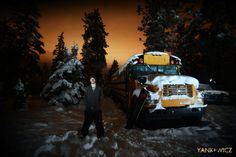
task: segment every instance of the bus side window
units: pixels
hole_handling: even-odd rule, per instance
[[[133,68],[129,67],[128,69],[127,76],[128,79],[133,79]]]

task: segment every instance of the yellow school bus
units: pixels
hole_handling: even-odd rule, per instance
[[[204,105],[201,95],[198,93],[197,89],[199,85],[199,81],[193,77],[180,74],[181,63],[181,59],[178,57],[165,52],[160,52],[156,51],[154,52],[148,52],[144,54],[136,54],[130,57],[124,65],[112,76],[112,80],[110,86],[112,90],[112,95],[116,100],[120,102],[122,108],[126,111],[128,119],[127,123],[127,127],[130,128],[136,123],[142,122],[147,123],[153,120],[178,119],[191,119],[195,121],[200,121],[202,116],[204,113],[207,105]]]

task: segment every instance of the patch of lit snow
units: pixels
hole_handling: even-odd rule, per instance
[[[74,137],[77,133],[77,131],[68,131],[64,134],[65,135],[61,137],[56,135],[51,135],[47,138],[45,142],[48,143],[62,142],[66,140],[72,135],[74,135]]]
[[[83,145],[83,148],[86,150],[88,150],[92,148],[94,144],[97,140],[97,137],[95,136],[93,137],[92,137],[90,142]]]
[[[41,122],[37,123],[32,124],[37,127],[48,127],[48,124],[44,123],[39,123]]]
[[[55,146],[52,144],[47,144],[45,145],[44,145],[40,147],[35,151],[33,156],[36,157],[37,157],[41,154],[40,153],[44,152],[48,152],[52,151],[52,150]]]

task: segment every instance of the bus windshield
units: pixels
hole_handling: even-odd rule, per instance
[[[132,78],[136,78],[142,76],[142,75],[146,75],[155,73],[168,74],[178,74],[178,67],[175,65],[136,65],[129,67],[129,73],[130,73]]]

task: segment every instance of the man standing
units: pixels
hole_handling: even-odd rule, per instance
[[[91,77],[90,80],[90,85],[86,87],[85,92],[84,100],[85,104],[84,122],[82,128],[81,133],[83,138],[88,135],[89,131],[89,128],[93,121],[95,123],[97,132],[97,137],[99,138],[103,136],[104,136],[104,129],[103,125],[102,116],[101,106],[103,99],[103,93],[101,87],[100,88],[97,84],[96,86],[96,81],[94,77]]]

